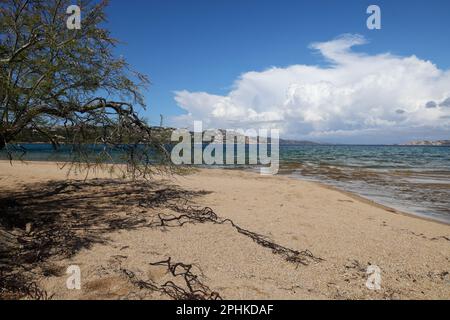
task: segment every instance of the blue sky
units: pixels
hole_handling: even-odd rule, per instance
[[[122,54],[136,70],[149,75],[152,85],[146,93],[148,110],[144,113],[154,125],[159,122],[159,114],[163,114],[168,124],[183,126],[191,120],[203,120],[211,126],[252,127],[257,128],[266,125],[274,128],[282,122],[282,135],[291,138],[307,138],[311,140],[356,143],[393,143],[416,138],[448,138],[448,110],[443,107],[421,110],[429,113],[423,125],[418,120],[417,110],[430,99],[438,106],[448,97],[445,87],[450,66],[450,1],[376,1],[354,0],[333,1],[203,0],[177,1],[165,0],[133,1],[111,0],[108,10],[109,27],[113,36],[125,42],[117,48],[117,54]],[[441,74],[435,75],[437,83],[424,84],[423,92],[410,102],[405,95],[392,97],[392,114],[381,108],[383,101],[363,102],[361,94],[370,90],[354,87],[366,78],[363,74],[351,74],[349,78],[355,77],[352,83],[340,79],[353,70],[341,61],[333,60],[320,48],[311,49],[311,43],[328,43],[338,39],[356,37],[365,40],[349,42],[343,50],[353,57],[373,57],[375,62],[365,61],[370,65],[377,65],[379,54],[390,54],[389,63],[417,70],[429,60]],[[380,5],[382,15],[382,30],[368,30],[366,26],[366,9],[371,4]],[[287,82],[284,91],[289,98],[278,101],[274,97],[278,94],[264,89],[267,84],[277,80]],[[364,113],[364,103],[368,105],[366,114],[373,112],[375,117],[348,119],[357,101],[359,113]],[[318,68],[310,78],[301,71],[290,72],[291,66],[313,66]],[[327,92],[327,96],[315,100],[310,96],[296,97],[302,93]],[[394,80],[402,83],[421,82],[425,76],[421,73],[418,78]],[[342,106],[339,112],[322,107],[322,103],[335,104]],[[350,101],[341,94],[350,91],[360,94]],[[333,69],[340,66],[344,75],[335,79]],[[272,78],[266,71],[276,67],[280,74]],[[324,76],[324,82],[317,78],[323,69],[331,68]],[[412,64],[406,59],[414,55],[419,59]],[[253,80],[256,84],[250,91],[245,91]],[[260,100],[275,101],[266,107]],[[256,120],[251,122],[237,121],[238,118]],[[380,62],[380,68],[386,67],[386,63]],[[439,92],[431,87],[443,87]],[[280,112],[282,117],[275,116]]]

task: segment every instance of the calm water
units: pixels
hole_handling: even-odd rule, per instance
[[[450,147],[388,146],[280,146],[281,173],[297,178],[318,181],[335,186],[400,210],[446,222],[450,224]],[[50,145],[22,145],[27,149],[26,160],[52,161],[65,161],[71,159],[67,149],[59,152],[54,152]],[[0,158],[4,158],[4,154],[0,154]]]
[[[299,178],[320,181],[360,195],[397,209],[423,216],[450,223],[450,147],[390,146],[286,146],[281,148],[280,157],[285,173]]]

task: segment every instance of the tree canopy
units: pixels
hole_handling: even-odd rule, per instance
[[[126,151],[126,161],[135,175],[137,169],[143,176],[147,174],[150,154],[158,154],[167,159],[167,153],[161,140],[161,135],[151,129],[139,115],[138,110],[146,109],[142,92],[149,86],[149,79],[144,75],[132,70],[124,58],[115,56],[114,49],[118,42],[105,27],[106,23],[105,9],[107,1],[95,2],[88,0],[83,0],[78,3],[82,11],[81,28],[72,30],[67,27],[66,23],[69,16],[66,11],[72,2],[68,0],[0,0],[0,149],[11,151],[18,136],[25,130],[31,130],[45,141],[53,144],[56,149],[61,143],[73,146],[74,154],[85,155],[87,160],[92,158],[92,149],[86,145],[97,145],[106,146],[94,157],[99,161],[104,161],[111,157],[108,150],[119,147]],[[56,135],[54,127],[59,128]]]

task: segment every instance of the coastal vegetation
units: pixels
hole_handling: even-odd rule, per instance
[[[152,172],[152,167],[148,165],[148,158],[157,154],[161,164],[168,165],[169,156],[161,140],[161,135],[152,130],[140,113],[146,106],[143,92],[149,85],[149,77],[132,69],[124,58],[115,56],[114,50],[118,42],[104,26],[106,19],[105,11],[108,1],[95,2],[90,0],[83,0],[80,4],[83,9],[82,29],[70,29],[66,27],[67,9],[72,3],[68,0],[39,1],[35,0],[5,0],[0,7],[0,150],[6,151],[12,157],[17,148],[15,142],[25,139],[34,142],[50,142],[56,150],[61,144],[71,144],[75,158],[100,164],[111,159],[109,152],[118,146],[127,145],[123,162],[127,164],[126,175],[148,177]],[[86,147],[86,143],[106,146],[100,153]]]

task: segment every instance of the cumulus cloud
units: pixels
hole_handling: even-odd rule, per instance
[[[187,113],[172,119],[175,126],[190,126],[194,120],[203,120],[207,126],[215,128],[280,128],[283,137],[343,142],[396,142],[387,140],[407,140],[413,135],[436,136],[448,133],[450,128],[450,108],[442,108],[450,105],[450,74],[450,70],[442,70],[432,63],[414,56],[402,57],[386,53],[374,55],[356,52],[351,48],[368,43],[361,35],[343,35],[331,41],[313,43],[310,48],[320,53],[327,62],[326,66],[297,64],[283,68],[274,67],[263,71],[246,72],[235,81],[231,91],[226,95],[215,95],[203,92],[176,91],[175,96],[176,103]],[[439,106],[433,101],[444,101]]]
[[[450,107],[450,97],[446,99],[441,103],[440,102],[440,106],[445,107]]]

